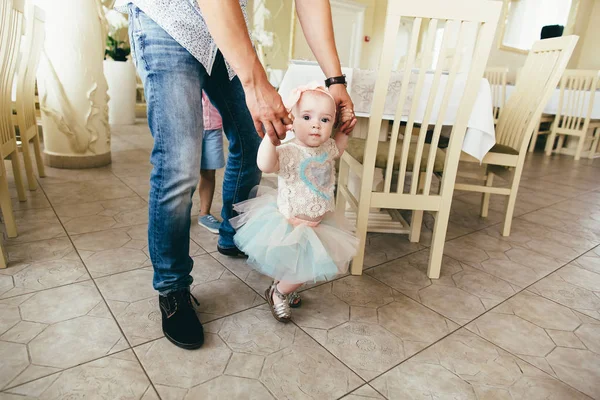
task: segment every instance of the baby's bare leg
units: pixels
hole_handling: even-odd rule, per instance
[[[295,291],[303,285],[301,284],[292,283],[281,281],[277,284],[277,288],[279,292],[285,295],[287,295]],[[282,300],[273,293],[273,300],[274,304],[278,304],[282,302]]]

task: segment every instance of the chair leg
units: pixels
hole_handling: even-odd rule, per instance
[[[29,146],[29,142],[25,140],[22,143],[22,151],[28,185],[30,191],[33,191],[37,189],[37,182],[33,170],[33,161],[31,155],[31,150]]]
[[[421,231],[424,212],[423,210],[413,210],[412,212],[411,223],[410,228],[409,241],[413,243],[417,243],[420,241],[420,237]]]
[[[480,214],[482,218],[487,218],[488,216],[490,198],[491,194],[489,193],[483,193],[482,196],[481,210],[481,214]],[[494,173],[488,172],[486,180],[486,186],[490,188],[493,184]]]
[[[9,155],[12,166],[16,189],[17,189],[18,197],[19,201],[24,202],[28,199],[25,192],[24,183],[22,179],[20,161],[19,163],[18,151],[15,151]]]
[[[516,200],[523,166],[519,164],[515,169],[513,180],[511,184],[510,190],[505,207],[505,217],[502,232],[502,236],[509,236],[511,228],[515,205],[516,205]]]
[[[347,163],[342,159],[340,162],[338,178],[336,200],[336,213],[339,215],[345,215],[347,202],[345,197],[342,192],[341,188],[347,186],[349,171],[349,167]]]
[[[534,152],[539,133],[540,126],[540,122],[538,120],[538,123],[537,123],[532,136],[529,148],[529,153]]]
[[[442,259],[448,225],[450,210],[450,202],[447,204],[442,204],[441,208],[436,215],[430,252],[429,262],[427,274],[430,279],[439,279],[441,271]]]
[[[574,159],[575,161],[580,160],[581,154],[582,150],[583,152],[583,147],[585,140],[585,135],[581,135],[583,136],[578,137],[578,141],[575,153]]]
[[[558,137],[557,146],[554,152],[560,153],[560,151],[563,147],[565,142],[566,136],[567,135],[561,135]]]
[[[550,133],[548,134],[548,138],[545,147],[545,152],[546,156],[550,156],[552,152],[554,144],[556,137],[556,132],[552,129]]]
[[[7,258],[5,250],[2,244],[0,244],[0,269],[8,268],[7,267]]]
[[[356,237],[359,239],[358,251],[353,260],[351,268],[351,275],[361,275],[363,269],[366,241],[370,203],[369,199],[364,199],[359,204],[357,215]]]
[[[0,208],[2,212],[3,217],[6,228],[7,235],[9,238],[13,238],[17,236],[17,232],[15,218],[13,212],[12,204],[9,190],[7,178],[5,174],[0,174]]]
[[[589,159],[593,159],[597,151],[599,139],[600,139],[600,127],[598,127],[594,129],[593,139],[594,137],[591,147],[590,152],[588,156]]]
[[[424,210],[413,210],[412,213],[410,229],[409,237],[409,241],[414,243],[418,243],[420,239],[420,235],[422,226],[423,216]],[[418,188],[418,193],[422,193],[425,183],[426,173],[420,173],[419,177]]]
[[[46,176],[44,163],[42,155],[39,134],[37,131],[37,126],[36,128],[36,133],[33,139],[34,150],[38,172],[38,176],[42,178]]]

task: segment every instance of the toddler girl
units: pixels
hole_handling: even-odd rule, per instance
[[[275,282],[266,290],[265,295],[274,317],[281,322],[290,321],[291,313],[288,296],[304,283],[325,280],[347,271],[348,265],[356,252],[358,241],[346,226],[344,216],[334,214],[335,159],[339,158],[347,146],[349,136],[341,134],[331,139],[336,110],[334,99],[325,88],[314,83],[295,89],[286,105],[294,117],[293,130],[295,137],[291,142],[275,147],[266,135],[260,146],[257,161],[259,167],[264,173],[278,173],[278,192],[260,187],[256,198],[234,205],[234,209],[241,214],[230,221],[237,230],[234,240],[237,247],[248,255],[248,263],[258,271],[273,278]]]

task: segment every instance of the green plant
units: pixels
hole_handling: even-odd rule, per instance
[[[127,61],[127,58],[131,52],[130,48],[125,41],[117,40],[110,35],[107,36],[105,55],[105,60],[107,56],[111,58],[115,61]]]

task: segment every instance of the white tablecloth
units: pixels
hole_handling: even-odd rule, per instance
[[[559,104],[560,96],[560,89],[556,88],[554,91],[549,101],[543,111],[543,113],[548,114],[554,115],[557,113]],[[596,91],[595,93],[591,119],[600,119],[600,91]],[[507,96],[507,100],[515,89],[514,85],[507,85],[506,90]],[[587,107],[589,106],[589,96],[585,97],[583,110],[587,111]],[[569,95],[567,90],[565,96]],[[585,115],[581,115],[582,117]]]
[[[475,104],[471,113],[465,138],[461,149],[481,161],[485,155],[495,145],[495,134],[492,111],[492,97],[488,80],[482,79]],[[369,118],[376,75],[374,71],[355,69],[344,69],[348,83],[348,89],[355,104],[355,110],[357,117]],[[307,83],[314,80],[322,82],[325,78],[320,68],[316,65],[291,64],[286,72],[279,89],[280,95],[285,99],[293,88]],[[458,107],[458,103],[465,84],[465,76],[458,75],[454,85],[444,122],[445,125],[453,125]],[[384,119],[392,120],[400,92],[401,73],[394,73],[392,77],[384,111]],[[422,124],[428,96],[433,80],[433,74],[427,74],[416,114],[415,122]],[[442,75],[440,86],[430,121],[436,119],[439,112],[439,109],[447,79],[447,75]],[[403,113],[402,120],[406,121],[409,110],[407,106]],[[409,91],[409,96],[413,96],[414,86]]]

